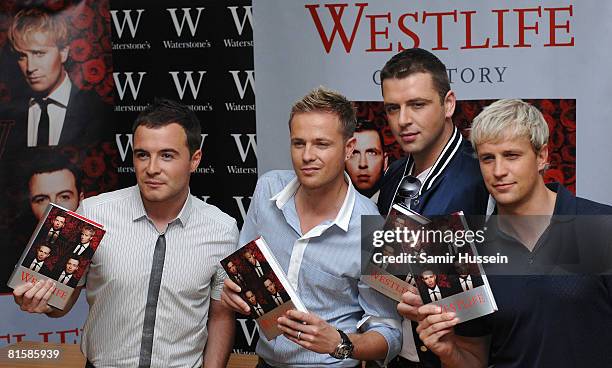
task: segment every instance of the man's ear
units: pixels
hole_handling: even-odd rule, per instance
[[[537,163],[539,172],[542,173],[547,169],[549,164],[548,161],[549,152],[548,151],[548,144],[544,144],[536,154]]]
[[[456,97],[453,90],[449,90],[446,95],[444,101],[445,114],[445,118],[451,118],[454,113],[456,105]]]
[[[65,47],[59,49],[61,61],[62,65],[63,64],[66,62],[69,55],[70,48],[69,46],[65,46]]]
[[[345,152],[346,154],[345,161],[349,159],[350,159],[355,148],[356,142],[356,138],[354,137],[352,137],[348,139],[345,144]]]
[[[190,168],[190,172],[193,173],[198,167],[202,157],[202,152],[199,148],[198,150],[194,152],[194,153],[191,157]]]

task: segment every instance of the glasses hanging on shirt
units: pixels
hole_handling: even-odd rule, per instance
[[[398,199],[395,203],[401,203],[409,209],[411,200],[417,198],[422,185],[421,181],[417,177],[410,175],[405,175],[401,181],[397,191],[397,195]]]

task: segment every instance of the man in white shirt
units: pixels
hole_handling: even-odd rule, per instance
[[[167,99],[158,99],[140,114],[133,126],[134,167],[138,185],[85,199],[78,211],[86,217],[104,225],[106,233],[94,255],[88,271],[62,311],[50,307],[47,303],[55,284],[50,281],[24,285],[13,290],[15,300],[25,312],[45,313],[51,317],[60,317],[69,312],[80,293],[86,278],[90,310],[83,331],[81,349],[88,360],[87,367],[225,367],[232,347],[235,324],[233,313],[221,305],[220,296],[225,275],[219,261],[235,251],[238,237],[236,221],[212,205],[207,204],[189,193],[190,175],[197,170],[201,157],[201,126],[195,114],[185,105]],[[134,263],[133,254],[138,254],[143,261]]]

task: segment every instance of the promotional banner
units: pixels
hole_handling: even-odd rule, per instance
[[[445,63],[452,88],[459,101],[453,121],[467,137],[471,121],[483,106],[500,98],[519,98],[527,100],[540,108],[551,128],[551,169],[546,180],[560,180],[581,195],[601,202],[612,203],[612,197],[606,187],[593,180],[607,174],[600,169],[612,158],[606,139],[612,131],[605,122],[612,109],[606,100],[609,95],[612,76],[607,65],[611,54],[599,41],[612,35],[612,26],[606,20],[612,12],[612,5],[592,0],[576,2],[559,0],[525,1],[510,4],[504,1],[387,1],[383,2],[254,0],[253,7],[255,22],[255,67],[259,78],[256,87],[257,129],[260,133],[258,167],[261,173],[278,168],[290,168],[288,129],[287,122],[291,105],[313,88],[322,85],[340,92],[356,103],[361,118],[373,120],[380,129],[389,163],[399,154],[389,133],[382,109],[380,71],[387,60],[404,49],[418,47],[431,51]]]

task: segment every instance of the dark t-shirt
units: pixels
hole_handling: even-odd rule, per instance
[[[497,368],[528,367],[612,367],[612,276],[609,271],[612,242],[608,241],[606,225],[611,223],[610,217],[603,214],[612,214],[612,207],[574,197],[562,186],[551,186],[558,193],[554,214],[561,217],[551,219],[551,224],[531,251],[514,239],[500,232],[492,225],[493,242],[487,240],[481,247],[480,252],[485,254],[501,251],[509,254],[513,267],[505,270],[497,265],[485,268],[498,308],[498,312],[458,325],[455,329],[456,334],[466,336],[491,336],[489,363]]]

